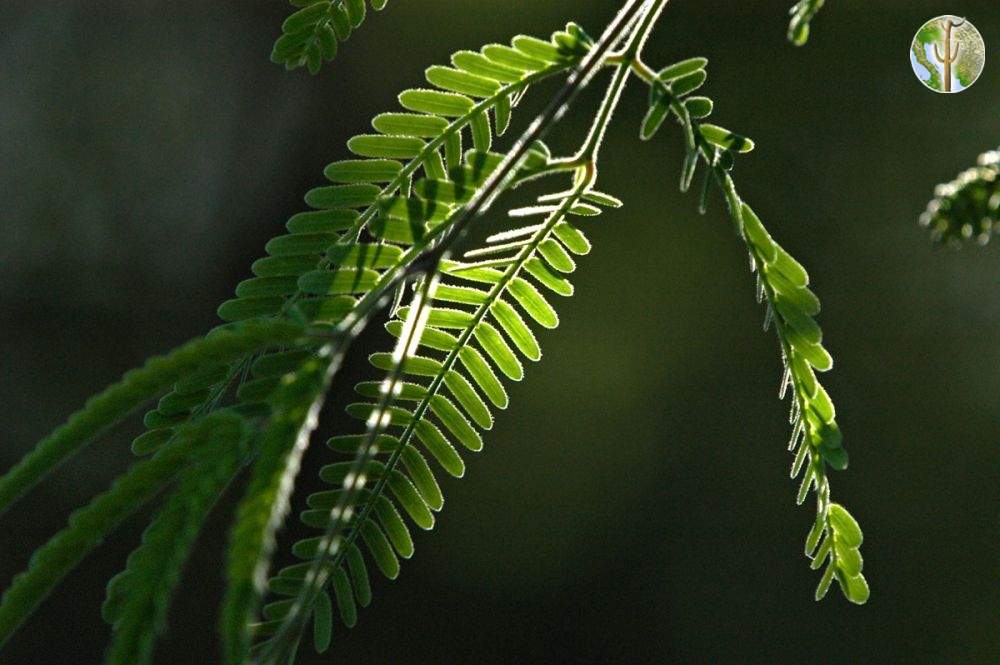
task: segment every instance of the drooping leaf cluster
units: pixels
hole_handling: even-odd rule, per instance
[[[649,140],[669,114],[680,124],[687,139],[688,150],[682,170],[681,190],[687,189],[699,160],[707,165],[702,193],[702,211],[712,180],[719,185],[737,230],[747,244],[752,272],[756,273],[758,301],[766,304],[764,329],[774,325],[778,338],[783,369],[779,396],[790,395],[792,434],[788,449],[795,455],[790,476],[802,477],[796,501],[801,505],[813,490],[817,499],[817,517],[807,538],[806,551],[815,569],[827,563],[816,594],[817,600],[823,597],[835,577],[846,597],[853,602],[866,603],[870,591],[861,571],[861,530],[844,507],[830,502],[827,469],[844,470],[849,462],[835,418],[835,407],[814,373],[831,370],[833,360],[822,344],[822,332],[814,318],[820,311],[820,301],[809,288],[809,278],[804,268],[773,239],[752,209],[740,199],[730,174],[735,162],[734,155],[752,150],[753,142],[748,138],[702,121],[714,108],[708,98],[687,96],[706,81],[705,58],[692,58],[667,67],[657,73],[645,72],[651,91],[649,108],[641,130],[641,137]]]
[[[291,0],[291,4],[299,9],[286,18],[281,27],[283,33],[272,46],[271,61],[283,65],[290,70],[305,66],[313,76],[319,73],[323,62],[334,60],[338,51],[338,43],[346,41],[356,29],[360,28],[366,18],[367,8],[364,0]],[[388,0],[369,0],[372,8],[379,11],[385,8]]]
[[[789,442],[789,451],[795,454],[790,474],[793,479],[802,476],[796,502],[802,505],[811,490],[816,495],[817,517],[806,539],[805,551],[815,569],[827,563],[815,595],[818,601],[825,595],[832,580],[836,578],[844,595],[852,602],[863,604],[869,597],[869,587],[862,573],[863,560],[858,549],[862,541],[861,531],[854,519],[843,506],[831,502],[827,467],[837,470],[847,469],[848,457],[842,445],[842,434],[835,420],[836,412],[829,396],[814,374],[832,369],[833,360],[822,344],[822,332],[813,317],[819,312],[819,301],[808,287],[809,279],[805,269],[773,240],[750,207],[743,203],[740,215],[753,269],[757,274],[758,299],[766,302],[765,327],[773,322],[778,336],[784,370],[779,391],[782,398],[790,391],[792,436]]]

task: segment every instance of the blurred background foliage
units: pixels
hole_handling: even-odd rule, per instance
[[[838,406],[852,468],[833,477],[835,497],[849,506],[866,530],[865,555],[873,599],[860,609],[833,594],[820,605],[811,600],[816,578],[800,554],[812,511],[796,508],[788,469],[786,409],[775,399],[780,369],[772,335],[762,333],[745,256],[716,198],[705,218],[676,187],[682,151],[679,132],[664,131],[649,145],[636,141],[646,93],[632,88],[606,143],[599,186],[625,199],[626,207],[585,225],[596,247],[576,274],[577,296],[561,304],[562,326],[542,335],[544,362],[530,369],[462,482],[446,482],[447,504],[435,532],[418,537],[416,555],[395,583],[381,582],[357,629],[336,634],[335,653],[366,663],[658,662],[993,663],[1000,661],[997,446],[1000,429],[1000,259],[995,248],[936,251],[916,222],[936,183],[952,178],[1000,137],[1000,9],[995,1],[832,1],[817,20],[808,46],[797,50],[785,42],[787,0],[746,3],[675,1],[669,6],[647,54],[653,65],[705,54],[718,123],[753,136],[759,147],[737,164],[737,183],[778,240],[807,266],[824,307],[820,321],[837,364],[826,383]],[[616,5],[605,0],[398,0],[367,22],[316,79],[269,64],[269,49],[289,6],[279,1],[84,2],[7,0],[0,8],[0,315],[4,433],[0,462],[5,469],[87,397],[148,356],[202,333],[216,322],[214,311],[320,176],[325,163],[347,156],[343,143],[452,52],[523,32],[546,34],[572,18],[597,34]],[[105,580],[120,569],[141,530],[137,519],[84,564],[0,656],[0,663],[98,663],[108,633],[98,613]],[[0,579],[4,585],[69,512],[126,465],[136,422],[85,452],[0,522]],[[212,663],[222,547],[233,491],[200,541],[159,660],[164,663]],[[987,65],[978,83],[958,96],[935,95],[915,80],[906,55],[914,31],[927,19],[945,12],[966,15],[987,42]],[[377,330],[359,342],[325,416],[326,433],[349,427],[341,409],[355,380],[371,376],[363,357],[388,343]],[[599,94],[594,86],[550,142],[567,150],[578,141]],[[310,489],[326,454],[317,445],[307,459],[301,487]],[[646,284],[638,293],[619,288],[622,270]],[[548,95],[538,88],[525,104],[520,124]],[[335,662],[303,650],[302,663]]]

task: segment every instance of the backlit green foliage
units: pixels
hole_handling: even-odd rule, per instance
[[[219,620],[226,663],[289,663],[311,624],[313,647],[323,653],[333,642],[334,611],[350,627],[373,598],[371,565],[390,580],[416,549],[411,524],[429,531],[444,503],[440,471],[456,479],[465,473],[464,453],[479,452],[498,411],[509,405],[504,381],[519,381],[541,352],[536,330],[556,328],[559,321],[553,302],[574,292],[568,276],[591,247],[580,226],[623,202],[596,189],[600,145],[627,83],[636,75],[649,86],[649,107],[639,134],[651,140],[669,117],[680,123],[686,149],[679,180],[686,191],[703,162],[702,208],[715,182],[749,253],[767,325],[775,325],[784,366],[781,395],[791,394],[793,476],[802,476],[798,502],[815,492],[818,513],[805,548],[816,569],[825,566],[816,598],[836,579],[848,600],[864,603],[869,591],[861,570],[861,530],[845,508],[830,501],[827,471],[848,465],[832,403],[815,376],[833,366],[814,318],[820,309],[804,269],[776,243],[737,192],[730,174],[737,156],[754,149],[750,138],[705,121],[715,106],[710,98],[693,95],[707,81],[705,58],[690,58],[656,72],[642,63],[641,51],[666,0],[628,0],[596,41],[572,22],[546,40],[526,36],[453,55],[450,64],[426,69],[427,87],[406,89],[399,97],[401,109],[375,116],[372,130],[347,141],[352,158],[334,162],[323,171],[327,181],[306,193],[307,210],[293,216],[218,312],[224,323],[207,335],[133,372],[92,400],[0,480],[0,509],[8,506],[58,464],[141,405],[157,399],[132,447],[139,460],[106,491],[71,516],[69,525],[40,550],[0,600],[0,641],[6,640],[54,586],[122,520],[167,487],[172,487],[123,571],[109,583],[103,615],[114,628],[109,663],[148,663],[185,560],[210,507],[243,467],[249,478],[231,528],[226,571],[228,585]],[[277,534],[292,506],[295,480],[325,399],[351,343],[379,311],[391,305],[386,327],[396,346],[368,359],[379,374],[355,386],[359,399],[345,407],[362,425],[328,439],[329,459],[318,475],[328,487],[309,496],[299,518],[318,535],[295,543],[290,554],[301,561],[270,573]],[[291,68],[305,64],[314,74],[365,16],[364,0],[294,2],[299,9],[285,21],[273,57]],[[602,67],[613,71],[608,90],[578,151],[558,157],[540,140]],[[549,186],[533,205],[508,211],[515,221],[478,246],[464,247],[465,232],[508,190],[529,182]],[[512,143],[500,148],[519,101],[534,86],[554,77],[566,78],[544,110]]]
[[[702,189],[702,209],[712,179],[720,186],[736,229],[746,242],[752,271],[757,275],[757,300],[766,304],[764,329],[774,326],[780,346],[783,369],[779,397],[790,396],[792,434],[788,450],[794,454],[791,477],[802,476],[796,500],[801,505],[813,490],[817,503],[817,518],[806,542],[806,555],[812,558],[814,569],[829,560],[815,597],[822,599],[835,576],[848,600],[863,604],[868,599],[868,586],[861,572],[862,559],[857,549],[861,542],[860,529],[844,508],[831,502],[827,469],[844,470],[848,461],[830,397],[814,375],[832,369],[833,359],[822,345],[822,332],[814,318],[820,311],[820,301],[809,288],[809,278],[804,268],[774,241],[752,209],[739,196],[730,173],[734,163],[733,154],[751,150],[754,144],[748,138],[701,121],[713,109],[710,100],[686,96],[706,80],[705,58],[693,58],[670,66],[658,72],[642,71],[651,88],[650,107],[640,135],[647,140],[669,112],[681,126],[687,139],[688,151],[684,160],[681,188],[686,189],[700,160],[706,164],[705,179]],[[848,537],[838,532],[834,514],[845,516],[858,532]],[[650,117],[660,118],[651,130]]]
[[[414,553],[414,541],[403,515],[421,529],[431,529],[445,500],[428,459],[448,475],[460,478],[466,468],[459,450],[477,452],[483,449],[482,431],[492,428],[494,409],[506,409],[508,400],[502,379],[521,380],[525,374],[522,360],[539,361],[542,353],[529,321],[542,328],[556,328],[559,318],[544,292],[558,297],[572,295],[572,286],[564,275],[576,269],[573,257],[589,253],[590,242],[568,219],[600,215],[601,206],[620,206],[620,202],[579,182],[574,188],[541,198],[538,206],[510,211],[511,217],[532,219],[534,223],[491,236],[483,247],[467,252],[464,260],[444,264],[442,278],[433,290],[433,306],[427,306],[424,330],[405,368],[406,379],[395,388],[396,406],[389,407],[385,432],[376,437],[375,458],[363,468],[371,488],[358,493],[357,498],[338,508],[351,467],[350,461],[334,462],[321,469],[320,476],[332,489],[311,494],[300,517],[306,525],[326,529],[333,510],[349,509],[356,517],[350,519],[337,553],[324,563],[343,587],[334,596],[345,624],[352,625],[356,617],[355,603],[366,606],[370,597],[369,574],[357,547],[364,546],[381,574],[393,580],[399,572],[399,558],[409,558]],[[348,414],[371,424],[380,412],[378,401],[387,386],[386,380],[359,383],[355,390],[364,400],[346,406]],[[277,596],[296,598],[301,592],[308,564],[295,564],[282,570],[269,584]],[[290,600],[277,600],[263,609],[268,621],[259,627],[263,636],[279,627]],[[334,436],[327,443],[333,451],[352,456],[365,439],[364,433]],[[401,307],[385,326],[393,336],[402,337],[407,320],[415,316],[413,307]],[[309,561],[315,558],[320,537],[299,541],[292,550],[296,557]],[[395,362],[390,353],[376,353],[369,360],[377,369],[390,370]]]

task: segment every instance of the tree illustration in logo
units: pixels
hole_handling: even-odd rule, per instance
[[[937,42],[933,44],[936,59],[943,65],[944,70],[943,83],[945,92],[952,92],[952,66],[957,60],[959,56],[961,48],[961,42],[953,42],[952,29],[960,27],[966,23],[964,19],[956,23],[949,18],[941,21],[944,31],[943,41],[944,47],[944,54],[942,55]]]
[[[985,45],[978,30],[966,19],[950,15],[933,18],[923,25],[914,37],[911,47],[911,65],[918,78],[929,88],[938,92],[950,93],[959,92],[972,85],[981,73],[985,60]]]

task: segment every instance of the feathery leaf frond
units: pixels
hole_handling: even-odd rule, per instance
[[[972,240],[981,245],[987,244],[993,234],[1000,230],[1000,150],[992,150],[979,155],[977,165],[963,172],[954,180],[937,186],[933,198],[920,218],[920,225],[930,229],[932,239],[937,243],[958,246],[964,241]]]
[[[508,124],[510,108],[530,83],[572,66],[587,51],[583,33],[571,25],[570,31],[556,34],[550,43],[527,37],[514,38],[512,47],[487,47],[480,55],[465,51],[454,59],[457,68],[431,67],[427,73],[428,81],[445,89],[408,90],[399,96],[402,106],[413,113],[381,114],[372,123],[378,134],[355,136],[347,145],[360,159],[336,162],[324,171],[335,184],[312,189],[305,199],[317,211],[298,215],[289,222],[290,235],[267,243],[272,257],[307,256],[312,266],[279,267],[292,275],[259,274],[274,267],[274,262],[254,264],[258,276],[241,284],[236,299],[220,307],[221,316],[243,309],[242,301],[269,297],[272,310],[296,312],[311,297],[367,293],[390,274],[344,261],[353,253],[363,257],[383,253],[394,257],[393,267],[409,262],[450,223],[453,213],[470,200],[503,158],[490,152],[493,131],[487,114],[492,110],[496,127]],[[229,596],[224,613],[223,633],[229,641],[228,658],[235,663],[246,654],[246,627],[256,613],[256,600],[263,585],[274,529],[279,522],[288,498],[252,485],[246,497],[261,509],[244,512],[232,538]],[[256,360],[255,371],[263,367],[265,376],[243,384],[240,393],[264,396],[267,390],[250,390],[258,380],[271,387],[301,356],[277,364],[273,375],[266,371],[269,355]],[[530,150],[518,173],[521,180],[543,174],[548,166],[548,151],[540,142]],[[273,488],[281,478],[287,483],[295,470],[280,463],[268,477]],[[381,243],[364,248],[357,240],[363,229]],[[474,147],[462,156],[462,130],[468,127]],[[286,278],[265,296],[258,295],[260,286],[270,285],[275,277]],[[295,235],[329,234],[301,246]],[[248,306],[255,316],[264,315],[264,307]],[[413,175],[421,168],[425,176],[414,183]],[[274,418],[275,392],[268,398]],[[275,610],[265,608],[265,619]]]
[[[409,89],[398,97],[405,112],[380,114],[372,122],[377,133],[352,137],[347,146],[359,158],[334,162],[323,171],[330,184],[310,189],[305,198],[312,210],[293,215],[286,225],[288,233],[271,239],[265,247],[268,255],[252,265],[253,277],[238,284],[235,297],[219,306],[220,319],[232,322],[279,316],[326,327],[338,325],[364,295],[393,269],[411,263],[434,237],[448,228],[443,223],[459,202],[468,201],[503,158],[489,151],[493,132],[502,133],[509,122],[511,110],[531,85],[573,68],[586,52],[591,40],[573,23],[547,42],[523,36],[513,39],[514,46],[488,45],[479,53],[464,51],[454,56],[455,69],[431,68],[428,76],[454,88],[471,79],[482,93],[489,87],[489,95],[477,98],[448,89]],[[238,401],[258,405],[266,413],[266,398],[282,375],[303,363],[309,352],[288,353],[279,348],[274,358],[244,358],[238,363],[205,365],[197,376],[176,386],[144,419],[149,430],[132,443],[137,455],[151,452],[170,439],[175,427],[211,405],[235,376],[245,372],[253,361],[252,380],[241,386]],[[547,168],[547,150],[540,143],[532,149],[519,177],[528,178]],[[415,191],[414,178],[422,173],[428,182]],[[474,149],[463,150],[466,132]],[[374,242],[361,240],[366,231]]]
[[[808,276],[806,270],[773,240],[750,207],[743,203],[739,213],[751,259],[752,269],[757,273],[759,297],[766,302],[765,327],[773,321],[780,344],[784,369],[780,390],[782,398],[791,387],[791,415],[792,435],[788,448],[795,456],[790,474],[792,478],[802,477],[796,502],[802,504],[812,489],[817,495],[817,517],[806,543],[806,555],[813,558],[813,567],[817,568],[828,558],[827,567],[816,594],[817,600],[824,596],[830,580],[835,576],[844,594],[851,601],[863,605],[870,593],[862,571],[862,559],[858,549],[861,543],[861,530],[844,507],[831,502],[827,467],[840,471],[847,467],[848,457],[842,445],[842,434],[836,422],[834,404],[814,374],[832,369],[832,358],[822,345],[822,332],[813,317],[819,310],[819,301],[808,287]]]
[[[304,334],[302,326],[286,321],[255,321],[240,325],[217,329],[206,337],[192,341],[168,354],[148,360],[144,366],[126,373],[120,381],[91,399],[64,424],[43,440],[16,465],[0,479],[0,512],[39,482],[49,472],[107,429],[123,419],[135,408],[159,394],[176,382],[183,382],[204,368],[233,361],[259,349],[274,345],[292,345]]]
[[[569,284],[557,274],[574,269],[569,254],[587,254],[590,242],[566,217],[600,212],[584,199],[613,203],[617,200],[591,190],[582,181],[575,189],[544,198],[543,205],[529,213],[540,215],[540,223],[491,236],[484,247],[466,253],[467,261],[447,261],[433,293],[433,305],[426,309],[419,341],[411,346],[404,370],[408,380],[393,384],[362,381],[355,390],[367,400],[348,405],[347,413],[368,423],[368,434],[335,436],[327,443],[333,451],[351,454],[367,436],[375,442],[375,457],[364,469],[363,491],[343,510],[339,507],[347,486],[358,481],[349,475],[350,462],[336,462],[321,469],[320,476],[332,489],[312,494],[300,519],[309,526],[328,528],[332,520],[345,522],[343,537],[328,553],[318,549],[321,538],[303,539],[292,548],[296,556],[311,561],[318,555],[334,580],[334,596],[346,624],[352,625],[356,617],[355,602],[364,606],[370,598],[367,568],[356,542],[360,538],[379,572],[392,580],[399,572],[399,559],[413,556],[413,539],[404,516],[423,530],[434,527],[434,513],[443,507],[443,497],[428,457],[452,477],[462,477],[466,468],[459,449],[476,452],[484,447],[479,429],[489,429],[494,419],[489,407],[506,408],[508,397],[498,374],[517,381],[524,375],[520,357],[533,361],[540,359],[540,348],[525,318],[551,329],[559,323],[555,311],[532,281],[544,287]],[[310,563],[287,566],[269,584],[274,593],[301,601]],[[259,627],[263,637],[277,630],[291,603],[280,599],[265,607],[265,616],[274,618]],[[385,327],[403,343],[406,325],[418,315],[412,307],[402,307]],[[389,354],[374,354],[370,360],[376,368],[392,371],[397,361]],[[387,391],[404,406],[380,407],[380,398]],[[556,294],[569,295],[566,286],[554,288]],[[472,260],[488,254],[488,265]]]
[[[107,655],[109,665],[140,665],[151,661],[154,641],[165,628],[167,610],[188,554],[211,507],[237,472],[246,453],[248,430],[246,422],[234,414],[219,411],[202,420],[199,425],[212,440],[190,452],[191,465],[182,472],[180,480],[160,511],[144,532],[141,545],[129,556],[126,569],[110,580],[102,612],[105,618],[114,628],[113,640]]]
[[[314,648],[321,653],[331,645],[334,607],[348,628],[373,598],[369,562],[391,580],[416,549],[410,524],[431,530],[445,500],[433,466],[456,478],[465,475],[464,452],[479,452],[496,410],[508,407],[505,380],[522,380],[526,362],[542,358],[534,327],[555,328],[560,320],[549,298],[573,295],[568,276],[591,245],[572,220],[621,206],[619,199],[594,189],[601,142],[633,70],[650,86],[649,108],[639,135],[651,140],[669,116],[680,122],[685,141],[680,188],[686,192],[703,161],[702,211],[712,182],[718,183],[758,278],[758,299],[766,303],[765,326],[775,325],[784,367],[781,395],[792,394],[792,477],[802,476],[799,504],[814,490],[818,515],[805,543],[815,569],[825,566],[816,595],[819,600],[836,578],[848,599],[863,604],[869,592],[862,570],[860,527],[843,506],[831,502],[827,471],[848,465],[831,400],[815,376],[833,366],[814,318],[820,309],[804,269],[776,243],[738,194],[730,174],[737,155],[753,150],[753,140],[709,122],[713,100],[693,94],[707,82],[705,58],[689,58],[654,73],[641,60],[641,51],[667,0],[627,0],[596,42],[573,22],[546,40],[525,36],[453,55],[449,66],[431,66],[424,74],[429,87],[407,89],[398,97],[401,109],[375,116],[371,132],[355,136],[346,144],[353,157],[326,166],[326,183],[305,193],[308,210],[292,217],[230,299],[217,309],[224,322],[207,336],[135,371],[94,399],[0,480],[0,511],[35,484],[45,473],[145,401],[160,398],[143,418],[147,431],[132,442],[138,461],[104,493],[71,516],[69,525],[39,550],[0,601],[0,645],[71,568],[125,517],[175,480],[176,484],[120,574],[109,583],[104,612],[115,631],[108,662],[148,662],[187,555],[211,506],[242,466],[251,466],[249,483],[231,529],[226,573],[228,584],[219,624],[227,663],[290,663],[311,618]],[[327,445],[337,455],[318,473],[329,488],[310,495],[300,520],[320,534],[295,543],[291,553],[301,561],[268,578],[277,532],[288,513],[299,466],[333,379],[351,342],[395,295],[386,330],[397,339],[394,352],[370,355],[370,363],[385,376],[356,385],[359,400],[346,406],[347,414],[364,422],[363,433],[332,436]],[[291,0],[298,9],[285,22],[271,59],[315,74],[366,16],[365,0]],[[602,65],[616,69],[582,147],[570,157],[554,157],[541,139]],[[505,190],[545,176],[571,175],[570,188],[538,197],[536,204],[508,211],[520,226],[500,230],[456,259],[457,244]],[[507,151],[495,149],[528,87],[561,73],[567,81]],[[799,44],[823,0],[804,0],[793,8],[792,37]],[[401,307],[409,282],[413,282],[413,301]]]
[[[60,580],[82,560],[84,556],[99,545],[107,534],[131,514],[151,499],[190,462],[192,454],[201,447],[213,445],[217,430],[231,429],[231,416],[220,412],[181,428],[173,442],[148,459],[137,462],[106,491],[93,499],[89,504],[70,515],[67,526],[33,554],[27,570],[16,576],[0,601],[0,644],[4,643],[17,628],[37,607]]]
[[[846,597],[854,603],[866,603],[870,590],[861,572],[860,529],[843,506],[831,503],[827,467],[843,471],[849,462],[830,397],[814,375],[832,368],[833,360],[822,344],[822,332],[813,317],[819,312],[820,302],[808,287],[809,279],[805,269],[774,241],[752,209],[739,196],[730,173],[735,161],[734,153],[748,152],[754,145],[748,138],[700,121],[707,113],[693,114],[688,105],[693,98],[682,97],[704,82],[704,58],[692,58],[655,73],[642,67],[639,72],[651,86],[650,109],[643,125],[642,138],[650,138],[669,113],[679,122],[688,140],[682,172],[682,191],[690,183],[699,160],[707,163],[702,199],[703,211],[711,178],[718,182],[737,231],[747,244],[752,272],[757,274],[757,300],[766,303],[764,330],[774,325],[779,341],[783,370],[779,394],[783,399],[791,388],[791,422],[793,431],[788,450],[795,453],[791,477],[802,477],[796,502],[803,503],[811,490],[817,495],[817,518],[807,540],[806,553],[817,567],[829,559],[816,598],[821,598],[835,577]],[[677,83],[687,79],[698,84],[681,84],[679,95]],[[698,104],[711,111],[710,101]],[[657,117],[651,127],[650,116]]]

